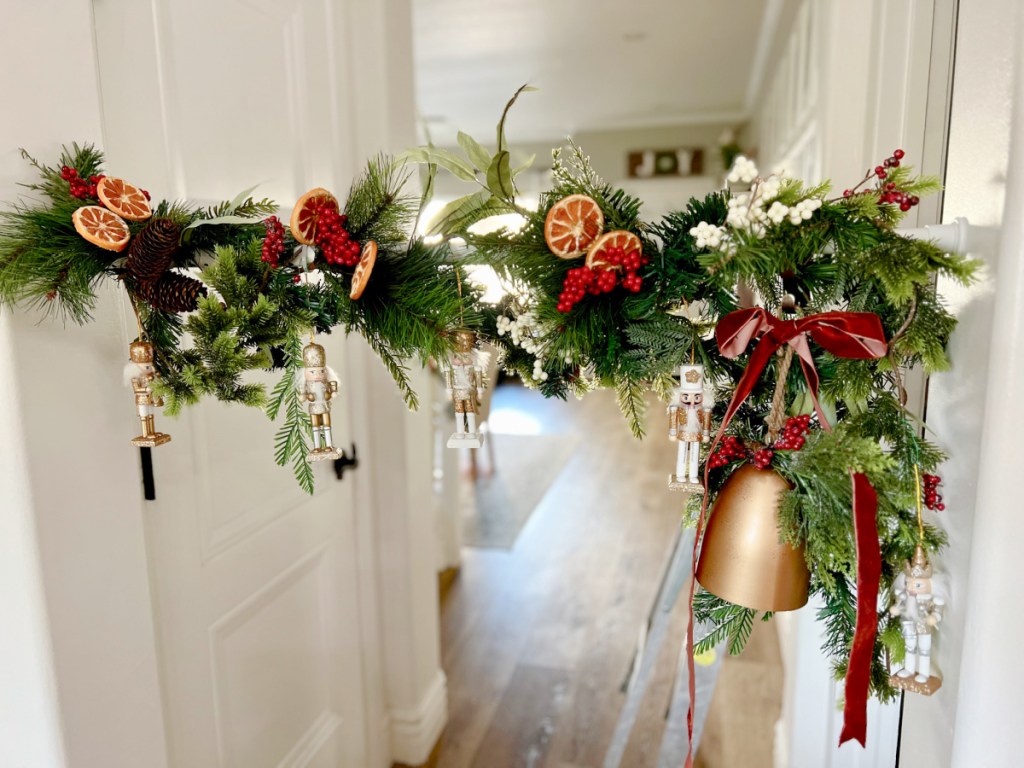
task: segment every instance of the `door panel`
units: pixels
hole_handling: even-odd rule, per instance
[[[277,427],[257,410],[205,401],[176,419],[160,421],[174,440],[153,452],[157,498],[145,508],[148,541],[171,768],[362,767],[367,765],[365,694],[360,639],[359,566],[351,479],[338,483],[327,462],[315,467],[317,491],[311,498],[298,489],[290,470],[273,463],[273,436]],[[257,195],[274,197],[287,208],[308,187],[320,185],[344,192],[337,170],[353,166],[336,127],[349,112],[347,91],[333,59],[339,22],[330,3],[299,0],[289,2],[156,0],[149,4],[106,0],[94,5],[107,148],[111,169],[147,185],[159,195],[206,199],[229,198],[258,181]],[[348,435],[345,341],[338,335],[319,340],[342,379],[341,398],[333,410],[335,440],[343,446]]]

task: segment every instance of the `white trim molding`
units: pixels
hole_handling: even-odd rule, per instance
[[[444,672],[438,669],[433,681],[416,706],[409,709],[392,709],[389,714],[390,720],[391,752],[394,760],[409,765],[421,765],[427,761],[445,726],[448,715],[447,681]]]

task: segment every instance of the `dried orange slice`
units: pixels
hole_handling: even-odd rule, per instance
[[[96,190],[99,200],[112,212],[125,219],[133,221],[142,221],[151,217],[152,211],[144,192],[139,188],[121,179],[105,176],[98,182]]]
[[[601,234],[604,224],[603,214],[597,202],[588,196],[580,194],[574,194],[560,200],[550,209],[545,220],[544,234],[547,245],[556,256],[565,259],[577,258],[583,255],[594,240]]]
[[[103,249],[120,252],[128,245],[130,234],[127,224],[121,217],[101,206],[85,206],[77,209],[72,216],[75,229],[87,241]]]
[[[326,205],[338,211],[338,203],[335,197],[328,191],[322,188],[314,188],[303,195],[296,203],[290,219],[290,229],[297,242],[307,245],[315,244],[316,232],[320,209]]]
[[[642,252],[642,244],[639,238],[633,233],[622,230],[616,230],[603,235],[593,242],[588,252],[585,265],[593,269],[622,270],[621,265],[615,263],[611,256],[618,248],[621,256],[625,256],[635,251],[639,253]]]
[[[360,298],[365,289],[375,264],[378,249],[375,241],[370,240],[363,247],[360,260],[353,273],[350,294],[351,300],[356,300]]]

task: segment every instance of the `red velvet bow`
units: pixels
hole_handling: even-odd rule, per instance
[[[823,428],[830,428],[817,400],[819,380],[808,342],[808,336],[820,346],[838,357],[858,359],[878,358],[886,354],[887,347],[881,323],[877,315],[871,313],[829,312],[790,321],[777,319],[759,307],[732,312],[721,319],[716,329],[716,337],[720,351],[726,358],[734,358],[745,352],[751,340],[761,337],[741,378],[723,422],[729,422],[746,397],[750,394],[773,353],[788,342],[799,358]]]
[[[772,355],[785,344],[791,345],[798,357],[823,429],[832,430],[817,400],[819,380],[807,337],[837,357],[856,359],[879,358],[886,354],[887,346],[879,317],[873,313],[828,312],[792,320],[780,320],[758,307],[733,312],[721,319],[716,329],[716,337],[720,351],[725,357],[734,358],[744,353],[752,340],[760,338],[741,377],[710,450],[713,452],[736,412],[753,389]],[[855,540],[857,552],[857,620],[846,679],[844,722],[839,744],[854,738],[864,744],[866,736],[866,716],[871,660],[877,629],[877,600],[881,566],[881,558],[876,526],[877,496],[867,477],[859,473],[851,473]],[[692,604],[696,579],[691,577],[690,590],[691,616],[687,635],[690,699],[688,726],[691,745],[685,766],[692,768],[692,722],[695,691],[693,652],[693,625]],[[707,513],[706,493],[694,541],[692,576],[696,573],[698,548]],[[705,484],[707,488],[709,467],[705,465]]]

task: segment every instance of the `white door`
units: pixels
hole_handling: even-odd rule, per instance
[[[337,482],[328,463],[316,467],[317,492],[310,498],[297,487],[290,470],[273,464],[273,425],[257,410],[209,402],[190,409],[178,420],[161,419],[174,442],[153,451],[157,499],[145,505],[145,514],[170,764],[174,768],[266,768],[277,767],[360,768],[368,764],[357,578],[359,569],[351,478]],[[231,197],[252,183],[287,207],[306,189],[320,185],[345,194],[353,159],[339,148],[347,145],[339,127],[349,112],[336,39],[345,20],[333,17],[331,3],[300,0],[285,2],[180,0],[142,4],[124,0],[106,0],[94,6],[108,169],[164,195],[213,200]],[[325,341],[329,360],[342,376],[342,398],[334,410],[336,439],[341,445],[349,434],[344,378],[345,348],[340,334]]]

